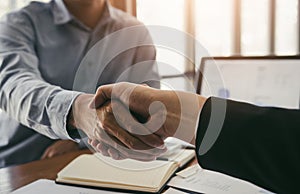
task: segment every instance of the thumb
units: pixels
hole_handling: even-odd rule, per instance
[[[149,114],[148,113],[148,109],[151,104],[153,99],[148,95],[154,92],[153,88],[143,86],[136,84],[125,82],[121,82],[114,84],[106,85],[99,87],[93,99],[90,104],[90,108],[94,109],[98,108],[102,105],[107,101],[112,99],[121,101],[125,106],[129,107],[129,109],[138,114],[145,115]]]
[[[111,98],[112,90],[115,84],[110,84],[108,85],[100,86],[97,90],[91,102],[90,102],[89,106],[91,109],[95,109],[103,105],[106,101],[111,100]]]

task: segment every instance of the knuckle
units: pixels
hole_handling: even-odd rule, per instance
[[[102,93],[102,86],[101,86],[97,88],[96,94]]]
[[[102,127],[104,130],[108,130],[110,127],[110,119],[108,118],[104,118],[102,121]]]
[[[94,140],[91,145],[92,145],[93,148],[96,148],[97,146],[97,144]]]
[[[107,121],[105,119],[102,123],[102,127],[104,131],[108,130],[109,125]]]
[[[113,112],[112,104],[110,103],[106,105],[104,109],[107,114],[112,114]]]

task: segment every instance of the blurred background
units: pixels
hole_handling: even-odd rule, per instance
[[[206,48],[211,56],[234,56],[238,55],[247,56],[292,55],[298,55],[300,50],[299,29],[299,0],[125,0],[111,0],[113,5],[130,13],[136,17],[147,25],[161,25],[174,28],[190,34]],[[157,60],[171,65],[178,71],[172,72],[161,63],[159,69],[166,83],[176,83],[176,89],[189,90],[190,84],[182,77],[186,76],[189,77],[194,71],[196,66],[201,62],[197,59],[195,64],[191,63],[182,56],[165,48],[157,48],[158,53]],[[10,11],[16,10],[28,4],[31,0],[0,0],[0,14],[1,16]],[[187,52],[195,52],[193,45],[187,45]],[[48,2],[48,0],[40,0],[44,2]]]

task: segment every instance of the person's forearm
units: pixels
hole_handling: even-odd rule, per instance
[[[74,137],[79,138],[78,135],[78,130],[82,130],[86,135],[91,132],[87,129],[88,127],[90,131],[91,130],[97,126],[94,126],[97,120],[96,115],[96,111],[93,110],[89,108],[89,104],[93,98],[93,94],[87,94],[81,93],[83,94],[78,95],[73,102],[71,110],[69,111],[68,122],[68,132]]]
[[[198,112],[200,113],[197,114],[196,123],[195,127],[194,127],[190,129],[188,129],[188,133],[190,133],[194,134],[194,135],[190,142],[187,142],[193,145],[196,145],[196,136],[198,128],[199,122],[199,118],[203,107],[206,102],[207,98],[200,95],[197,95],[198,99],[198,105],[197,103],[198,108]]]
[[[176,116],[178,116],[179,124],[175,133],[174,136],[175,137],[184,141],[192,144],[195,145],[195,136],[197,131],[199,114],[200,114],[203,106],[205,104],[206,98],[202,96],[191,93],[190,93],[174,91],[169,93],[175,93],[170,97],[164,98],[167,100],[174,97],[175,96],[179,98],[179,105],[178,110],[171,110],[177,112]],[[172,118],[170,119],[174,121],[173,122],[178,119]],[[175,104],[171,104],[172,107]],[[161,94],[164,95],[166,94]]]
[[[4,110],[9,116],[24,125],[35,130],[40,133],[52,138],[61,138],[65,139],[70,138],[66,130],[66,122],[68,113],[74,100],[79,93],[65,90],[57,86],[52,85],[44,80],[40,71],[41,65],[36,50],[36,40],[34,28],[30,19],[25,13],[22,17],[14,19],[8,17],[7,20],[2,20],[0,23],[0,97],[0,108]]]
[[[2,58],[0,77],[1,78],[0,83],[1,108],[12,117],[24,125],[29,127],[51,138],[60,138],[65,139],[69,138],[66,129],[66,118],[74,98],[80,93],[69,91],[64,90],[59,87],[48,84],[42,79],[37,69],[34,69],[32,64],[27,66],[26,64],[29,60],[36,64],[36,59],[34,56],[24,52],[23,55],[14,53],[1,53],[0,58]],[[26,56],[28,61],[23,61]]]

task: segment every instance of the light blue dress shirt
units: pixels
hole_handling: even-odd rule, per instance
[[[134,17],[114,8],[107,2],[101,19],[94,30],[87,27],[69,13],[62,0],[54,0],[48,3],[33,2],[26,7],[18,11],[10,13],[3,18],[0,23],[0,106],[1,110],[0,115],[0,167],[28,162],[40,158],[46,148],[53,143],[54,139],[71,139],[66,129],[67,116],[74,100],[79,95],[81,91],[72,91],[73,82],[76,71],[80,63],[87,52],[95,43],[111,33],[130,26],[141,25]],[[112,60],[99,78],[98,86],[116,82],[120,74],[132,65],[144,61],[155,59],[155,50],[153,46],[147,46],[129,49]],[[142,76],[151,75],[154,80],[158,80],[157,66],[153,63],[143,72],[139,72]],[[138,37],[127,37],[137,39],[149,39],[150,35]],[[127,81],[131,81],[129,76]]]

